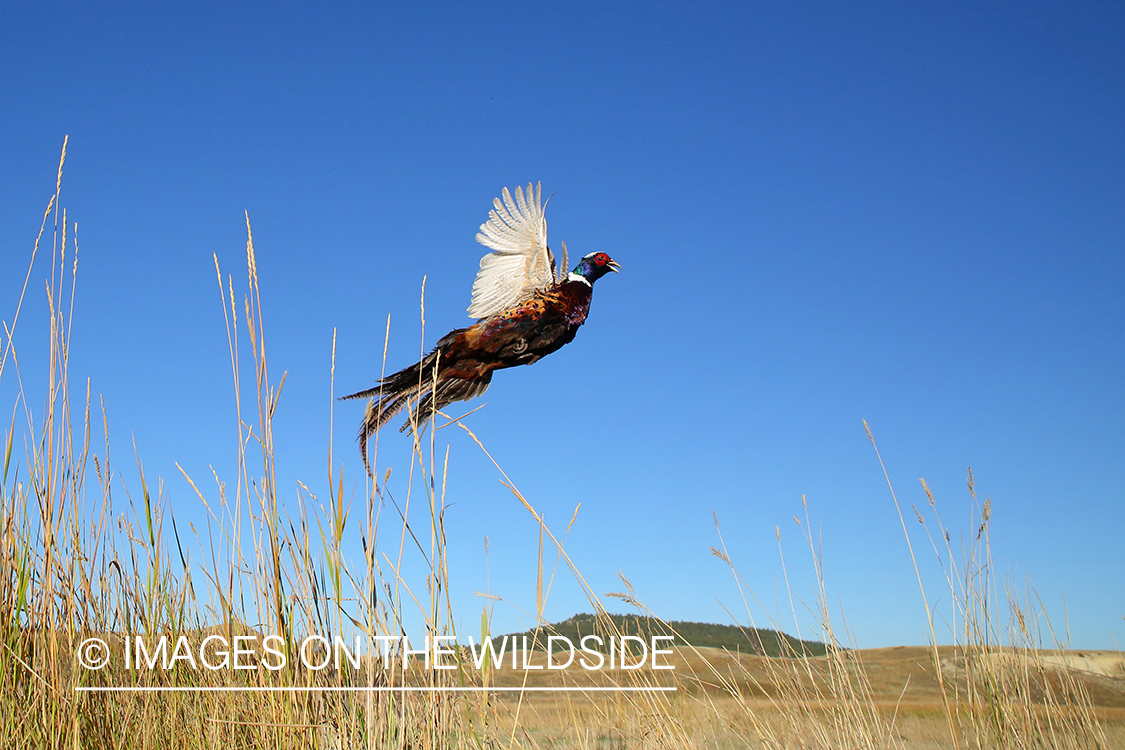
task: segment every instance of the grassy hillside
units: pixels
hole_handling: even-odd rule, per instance
[[[818,642],[801,640],[774,630],[705,623],[673,621],[666,623],[648,616],[612,614],[597,617],[591,614],[581,613],[563,621],[546,626],[541,630],[535,643],[537,650],[545,649],[546,635],[560,635],[569,638],[576,646],[582,637],[591,634],[606,636],[605,616],[609,618],[621,635],[673,635],[673,646],[713,647],[743,653],[771,656],[823,656],[826,652],[825,644]],[[507,635],[517,637],[527,635],[529,642],[536,635],[534,631]]]

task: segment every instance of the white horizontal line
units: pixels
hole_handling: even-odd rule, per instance
[[[174,686],[169,687],[151,686],[75,686],[75,692],[514,692],[675,692],[678,688],[671,686],[633,687],[628,686],[552,687],[533,686],[525,687],[501,686],[489,687],[471,686],[467,687],[385,686],[359,687],[344,687],[284,686],[274,687],[252,686],[202,686],[196,687]]]

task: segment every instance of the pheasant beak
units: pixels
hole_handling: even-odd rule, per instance
[[[611,271],[620,273],[621,265],[611,259],[607,261],[607,266]]]

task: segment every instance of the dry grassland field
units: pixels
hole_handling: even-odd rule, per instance
[[[830,684],[833,669],[827,658],[791,659],[740,655],[707,647],[696,649],[677,648],[673,660],[680,690],[675,697],[650,708],[650,718],[656,711],[668,717],[662,732],[691,731],[688,746],[713,747],[769,746],[947,748],[956,746],[950,741],[941,686],[935,677],[931,650],[920,646],[857,650],[848,655],[852,678],[866,677],[870,686],[865,709],[876,711],[885,724],[886,734],[867,743],[840,726],[841,735],[833,735],[827,726],[840,719],[843,707],[836,702]],[[1002,656],[1010,668],[1027,669],[1044,681],[1032,689],[1031,710],[1045,721],[1048,708],[1042,701],[1044,683],[1056,688],[1070,680],[1089,696],[1093,716],[1103,725],[1107,747],[1125,746],[1125,653],[1080,651]],[[504,694],[497,704],[512,717],[522,710],[529,732],[540,742],[552,747],[599,746],[590,735],[583,736],[584,728],[597,726],[605,716],[628,715],[639,707],[636,700],[623,704],[619,697],[597,697],[580,707],[539,693],[518,698]],[[942,646],[938,651],[948,688],[967,695],[966,651]],[[632,747],[624,731],[602,740],[607,747]],[[498,674],[497,684],[520,684],[522,675],[510,672]],[[655,684],[674,684],[672,678],[644,675]],[[1041,740],[1046,747],[1067,746],[1062,738]],[[1032,664],[1015,664],[1037,658],[1046,668],[1040,673]],[[977,746],[969,738],[962,746]],[[1089,746],[1096,747],[1098,742],[1091,736]]]
[[[403,541],[386,556],[345,554],[345,535],[374,539],[376,497],[348,518],[343,488],[317,506],[282,512],[274,477],[273,422],[280,383],[265,359],[268,318],[262,310],[253,237],[247,236],[247,277],[239,280],[215,266],[227,323],[242,438],[237,481],[216,491],[184,473],[211,517],[210,536],[202,539],[203,574],[185,575],[183,548],[199,540],[174,520],[160,487],[138,464],[139,482],[126,497],[113,485],[105,414],[96,394],[70,369],[68,339],[75,271],[73,231],[55,196],[45,214],[29,286],[42,288],[38,268],[54,268],[46,286],[53,316],[49,331],[16,331],[19,310],[6,312],[8,336],[44,335],[52,363],[46,383],[18,383],[20,404],[48,404],[15,417],[3,433],[0,516],[0,748],[326,748],[520,748],[549,750],[639,748],[1125,748],[1125,661],[1121,652],[1060,650],[1045,629],[1035,601],[996,583],[991,563],[989,502],[980,502],[967,549],[954,550],[938,517],[921,519],[948,576],[943,596],[954,596],[954,645],[939,645],[929,609],[933,594],[921,590],[918,616],[934,635],[933,643],[877,649],[851,649],[832,615],[814,538],[803,539],[817,571],[812,605],[819,630],[806,643],[747,626],[733,644],[721,648],[688,641],[688,628],[646,612],[626,579],[612,604],[646,614],[631,624],[605,610],[605,597],[591,590],[554,529],[513,485],[521,509],[541,524],[537,605],[541,616],[553,566],[586,590],[591,611],[574,637],[597,636],[582,653],[552,651],[555,663],[576,656],[613,660],[614,667],[549,669],[543,645],[575,623],[542,624],[524,652],[522,635],[498,666],[453,632],[444,528],[444,471],[415,424],[417,485],[410,516],[382,518]],[[422,613],[409,661],[397,650],[405,610]],[[406,552],[426,560],[424,577],[399,577],[392,561]],[[385,652],[329,653],[357,639],[388,644]],[[15,380],[18,350],[7,337],[2,378]],[[721,538],[713,554],[742,582]],[[493,638],[486,605],[475,639]]]

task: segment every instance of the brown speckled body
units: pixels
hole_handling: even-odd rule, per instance
[[[487,390],[494,370],[533,363],[570,342],[588,315],[592,294],[591,283],[568,280],[534,294],[528,299],[464,329],[457,329],[444,336],[423,360],[388,376],[375,387],[343,398],[375,397],[368,407],[359,436],[361,452],[366,459],[366,439],[398,411],[413,402],[412,420],[421,430],[432,415],[449,404],[479,396]],[[413,422],[409,419],[401,429],[407,430]]]
[[[532,363],[557,350],[572,340],[588,315],[592,294],[592,286],[582,281],[567,281],[542,291],[522,303],[465,329],[454,330],[438,342],[435,351],[442,350],[439,377],[478,378],[494,370]]]

